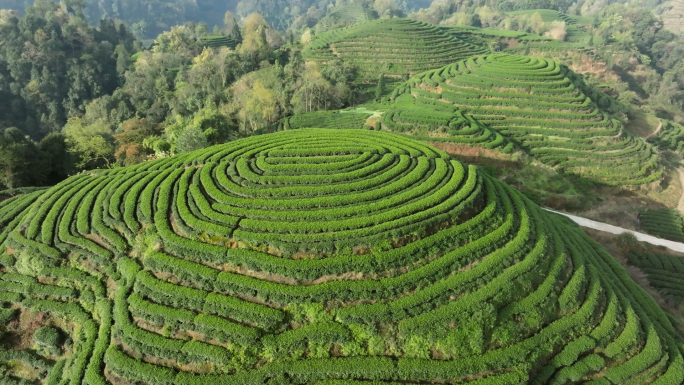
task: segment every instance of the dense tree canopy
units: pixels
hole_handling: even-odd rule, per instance
[[[124,72],[127,68],[126,59],[138,49],[132,36],[123,24],[107,20],[101,21],[99,28],[92,28],[68,3],[58,3],[48,0],[38,0],[34,5],[26,9],[26,15],[21,18],[10,12],[2,12],[0,23],[0,113],[4,118],[0,123],[0,127],[17,127],[25,134],[35,139],[39,139],[50,132],[57,131],[66,123],[67,118],[85,113],[85,105],[89,100],[112,93],[118,86],[122,85]]]

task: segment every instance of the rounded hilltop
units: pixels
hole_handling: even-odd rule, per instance
[[[613,99],[588,87],[581,78],[566,67],[551,59],[505,54],[491,54],[473,57],[417,75],[395,89],[391,97],[397,101],[396,110],[384,115],[383,124],[394,131],[408,125],[421,125],[421,120],[401,117],[420,107],[419,114],[430,116],[443,115],[447,112],[467,115],[521,147],[541,162],[601,183],[611,185],[630,185],[647,183],[661,178],[662,172],[658,165],[658,159],[651,146],[642,139],[632,136],[623,130],[622,123],[612,116],[619,114],[620,108]],[[448,134],[457,138],[463,134],[472,134],[471,125],[460,124]],[[500,146],[505,142],[499,139],[496,144]],[[490,143],[488,139],[482,143]]]
[[[456,382],[478,384],[537,384],[579,382],[594,384],[678,384],[684,380],[683,342],[665,314],[616,261],[581,231],[558,216],[546,213],[514,189],[440,151],[399,134],[362,130],[300,129],[248,138],[194,152],[124,168],[79,174],[50,189],[0,204],[0,218],[15,212],[1,234],[3,273],[0,277],[3,300],[71,322],[75,353],[54,365],[49,378],[91,383],[137,381],[153,384],[337,384]]]
[[[399,80],[408,74],[413,74],[452,63],[470,56],[487,52],[486,48],[453,35],[446,29],[430,24],[408,19],[394,18],[392,19],[378,19],[329,31],[316,35],[313,41],[303,51],[304,58],[325,65],[331,62],[337,57],[358,67],[359,73],[355,81],[362,83],[367,82],[376,83],[381,73],[391,79]]]

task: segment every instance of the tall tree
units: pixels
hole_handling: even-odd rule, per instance
[[[382,97],[382,96],[385,92],[385,83],[384,74],[380,74],[377,85],[375,91],[375,97],[376,101],[380,101]]]

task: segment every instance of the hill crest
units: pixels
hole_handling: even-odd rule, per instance
[[[478,385],[589,381],[618,384],[642,379],[664,384],[683,382],[682,340],[655,301],[632,281],[627,271],[577,227],[541,210],[514,189],[423,144],[396,134],[368,130],[292,130],[248,138],[187,154],[120,169],[80,174],[52,188],[0,205],[2,258],[1,299],[13,303],[11,312],[39,311],[47,314],[44,319],[74,334],[74,354],[58,358],[49,378],[102,383],[119,378],[156,384],[362,383],[366,381],[464,381]]]

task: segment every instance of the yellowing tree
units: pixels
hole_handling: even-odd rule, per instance
[[[341,88],[335,88],[323,77],[316,64],[308,61],[305,65],[306,70],[304,72],[293,96],[292,103],[296,112],[307,112],[332,108],[340,106],[340,99],[343,98],[348,91],[344,84],[340,84]]]
[[[96,166],[99,161],[104,161],[109,168],[111,158],[114,153],[114,141],[110,129],[104,124],[95,124],[89,125],[81,118],[75,117],[69,119],[63,130],[70,152],[78,156],[80,159],[76,166],[80,168],[85,168],[89,166]]]
[[[254,131],[258,129],[269,125],[277,121],[280,116],[280,108],[278,103],[277,96],[274,91],[266,87],[261,80],[256,80],[250,90],[245,93],[242,99],[242,105],[238,113],[240,124],[245,131],[249,130]]]
[[[270,51],[270,47],[268,43],[267,36],[268,25],[265,19],[258,13],[253,13],[245,19],[243,26],[243,40],[239,49],[240,53],[252,53],[259,52],[262,59],[268,57]]]
[[[564,41],[567,35],[566,25],[564,21],[553,21],[553,22],[549,31],[545,33],[545,36],[551,37],[551,38],[559,40]]]

